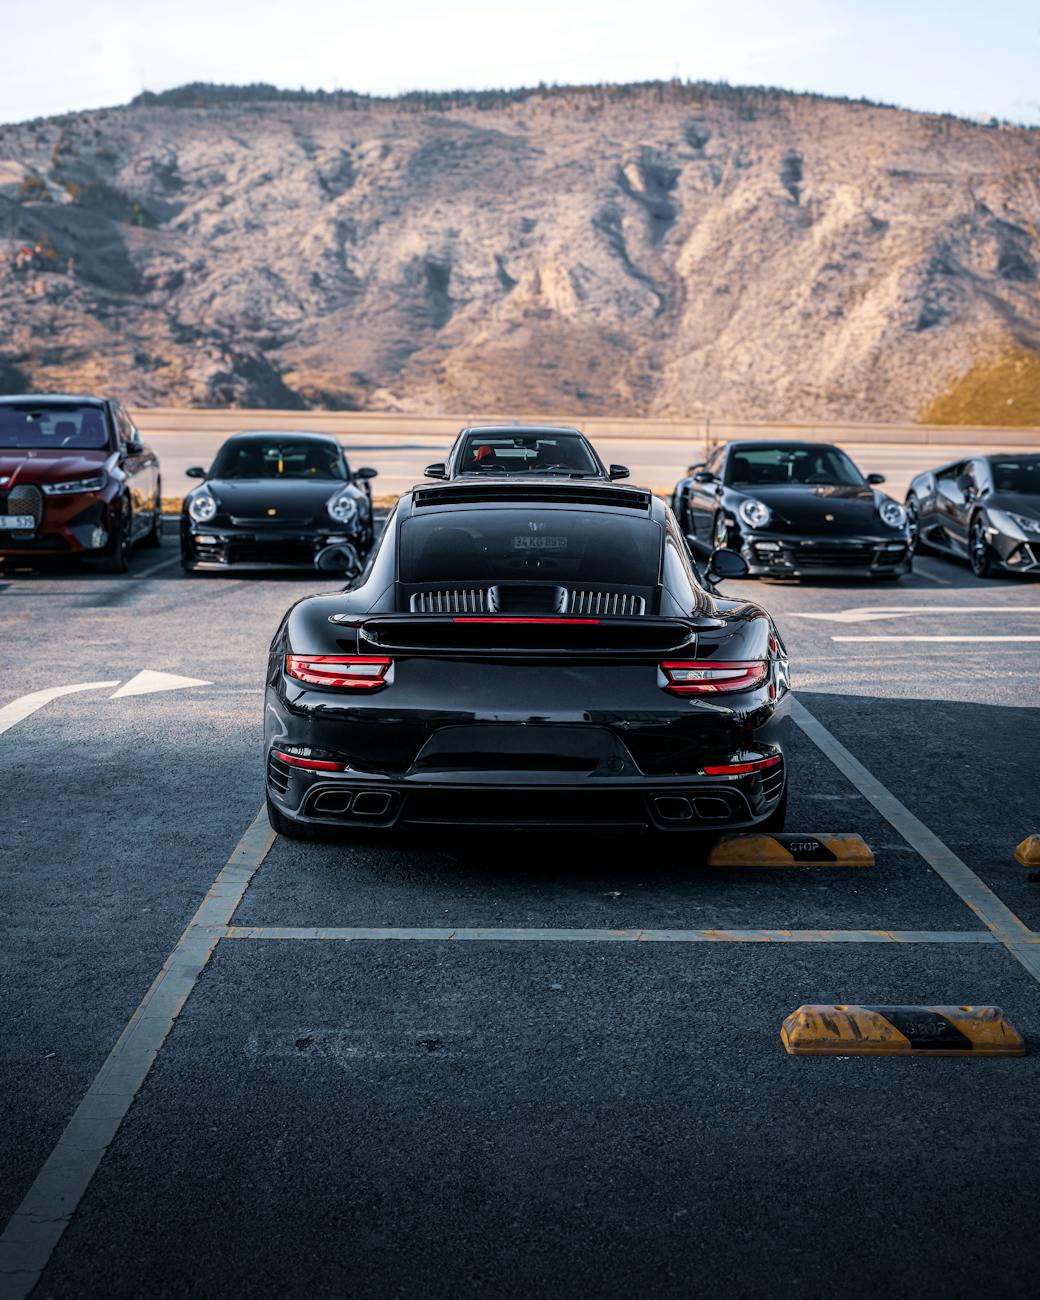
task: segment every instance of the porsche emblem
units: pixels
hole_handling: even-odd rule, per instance
[[[277,512],[276,508],[268,508],[266,513],[270,517],[276,516]]]
[[[835,517],[833,514],[825,514],[825,520],[829,522],[833,522]]]

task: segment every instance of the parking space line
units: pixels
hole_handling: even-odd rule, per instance
[[[584,943],[776,943],[999,944],[1004,938],[988,930],[954,931],[726,929],[674,930],[618,929],[509,928],[437,927],[301,927],[231,926],[218,930],[217,937],[235,940],[342,941],[547,942]],[[1040,944],[1040,934],[1025,941]]]
[[[903,642],[980,643],[1032,642],[1040,642],[1040,635],[854,635],[848,636],[838,635],[830,637],[833,642],[857,642],[880,643]]]
[[[903,804],[797,700],[791,700],[792,719],[806,735],[931,867],[1035,978],[1040,982],[1040,950],[1035,945],[1034,934],[961,859]]]
[[[0,1238],[0,1273],[4,1300],[21,1300],[32,1291],[77,1207],[219,939],[221,927],[229,923],[257,869],[276,839],[262,807],[220,872],[74,1112],[68,1124]]]

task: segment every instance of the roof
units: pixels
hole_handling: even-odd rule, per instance
[[[579,429],[569,426],[518,423],[514,424],[477,425],[467,426],[460,431],[459,437],[468,434],[499,435],[534,434],[571,434],[585,439],[585,435]]]
[[[809,450],[823,448],[835,448],[835,444],[806,440],[759,438],[761,439],[731,440],[723,445],[733,448],[778,447]]]
[[[31,403],[39,405],[76,403],[82,405],[93,405],[99,407],[103,406],[108,399],[90,395],[63,394],[53,393],[30,393],[24,394],[0,395],[0,405],[9,405]]]
[[[231,434],[225,441],[258,441],[275,438],[291,438],[298,440],[322,443],[331,443],[343,449],[335,435],[322,433],[288,430],[250,430]]]

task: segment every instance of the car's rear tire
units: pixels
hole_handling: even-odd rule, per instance
[[[161,480],[157,480],[156,497],[156,508],[151,527],[141,543],[143,547],[151,549],[162,547],[162,533]]]

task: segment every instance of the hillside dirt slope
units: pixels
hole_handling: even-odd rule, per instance
[[[0,389],[117,390],[135,403],[519,412],[878,420],[915,418],[979,365],[1040,351],[1040,132],[975,125],[949,118],[771,92],[719,93],[700,86],[537,93],[484,110],[471,103],[435,112],[417,102],[337,100],[198,107],[134,106],[0,128]],[[987,421],[1016,421],[996,384]]]

